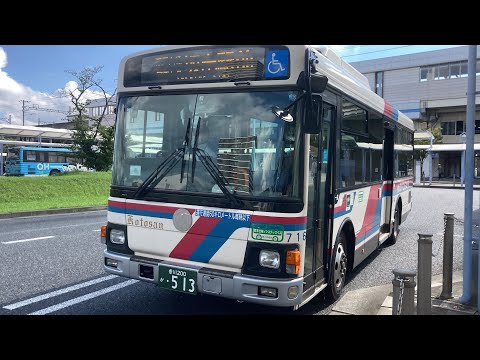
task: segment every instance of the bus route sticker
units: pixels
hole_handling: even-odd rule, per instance
[[[346,210],[349,211],[350,211],[351,203],[350,205],[351,194],[347,194],[346,199]]]
[[[364,192],[362,191],[359,192],[359,197],[358,201],[361,202],[363,202],[363,198]]]
[[[268,241],[275,242],[282,242],[284,237],[284,227],[281,225],[264,224],[258,223],[252,223],[251,228],[251,237],[256,240]]]

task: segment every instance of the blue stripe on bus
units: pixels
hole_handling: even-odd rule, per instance
[[[304,230],[306,229],[306,225],[305,223],[303,224],[283,224],[279,226],[283,226],[284,231],[299,231]]]
[[[200,262],[208,263],[211,259],[236,230],[240,228],[245,227],[245,222],[243,221],[226,219],[222,219],[210,232],[190,256],[188,260]]]
[[[109,212],[113,212],[118,213],[125,214],[125,208],[123,208],[112,206],[108,206],[108,210]]]
[[[365,241],[368,237],[372,235],[377,231],[379,230],[380,226],[381,214],[382,202],[382,198],[379,198],[377,202],[375,210],[374,217],[372,221],[371,228],[362,236],[356,239],[356,245],[358,245]]]
[[[136,215],[140,216],[144,216],[160,218],[171,219],[173,218],[173,213],[160,212],[143,210],[132,209],[128,209],[112,206],[108,206],[108,211],[124,214]]]
[[[345,215],[351,213],[352,209],[352,207],[350,210],[346,210],[339,212],[334,215],[334,218],[337,218]]]
[[[173,213],[161,212],[144,210],[132,209],[128,208],[130,209],[126,209],[126,213],[128,214],[142,216],[154,217],[158,218],[171,219],[173,218]]]
[[[392,117],[394,120],[398,120],[398,110],[393,107],[392,108]]]

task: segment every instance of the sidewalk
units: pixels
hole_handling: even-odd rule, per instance
[[[329,315],[392,315],[392,300],[393,284],[389,284],[374,287],[355,290],[347,292],[335,305]],[[449,300],[442,300],[438,299],[442,289],[442,275],[436,275],[432,277],[432,315],[480,315],[475,306],[467,306],[460,304],[459,299],[462,293],[463,284],[462,279],[463,272],[453,272],[453,298]]]
[[[458,184],[453,185],[453,183],[444,183],[432,182],[432,186],[428,185],[427,181],[424,186],[422,182],[422,184],[418,185],[414,183],[413,186],[419,188],[431,188],[450,189],[458,189],[463,190],[466,188],[457,183]],[[480,190],[480,185],[474,185],[474,190]]]

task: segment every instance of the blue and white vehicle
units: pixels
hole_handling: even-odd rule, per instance
[[[75,153],[71,150],[66,148],[25,147],[24,146],[8,149],[5,171],[7,176],[50,175],[57,175],[64,172],[73,166],[77,167],[79,160],[75,157]]]

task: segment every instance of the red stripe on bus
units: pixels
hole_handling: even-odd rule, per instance
[[[175,247],[170,254],[169,257],[181,259],[188,260],[191,255],[204,240],[210,232],[222,219],[220,218],[215,218],[201,217],[189,230],[187,233]]]
[[[117,201],[109,200],[108,203],[109,206],[112,206],[121,208],[125,208],[125,202],[121,202]]]
[[[342,205],[339,206],[334,208],[334,213],[339,213],[337,212],[345,211],[346,209],[346,194],[344,194],[342,200]]]
[[[383,183],[383,187],[382,190],[385,191],[392,190],[393,188],[393,184],[391,183],[385,183],[384,185]]]
[[[362,236],[370,230],[372,226],[375,214],[378,201],[378,190],[380,185],[375,185],[371,187],[367,204],[365,215],[361,229],[358,233]]]
[[[384,111],[385,115],[390,116],[392,116],[392,105],[390,104],[386,101],[385,102]]]
[[[157,205],[144,204],[134,203],[126,203],[126,208],[129,209],[144,210],[158,212],[173,213],[179,209],[180,208],[174,207],[165,206]],[[193,209],[185,209],[191,214],[193,214],[195,210]]]

